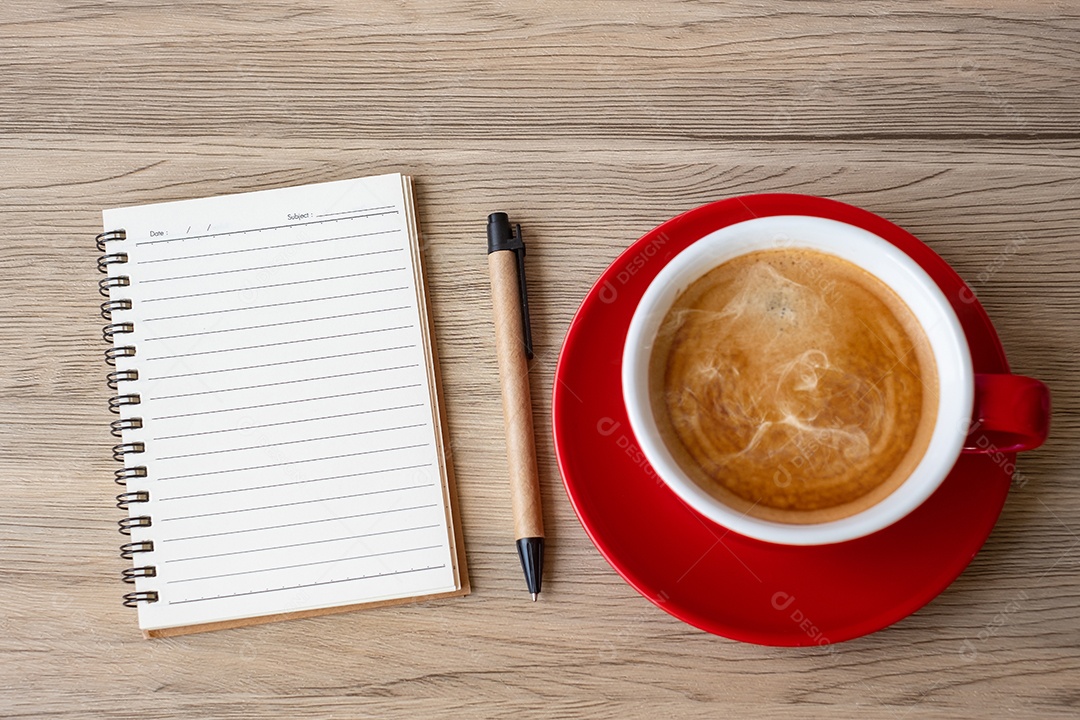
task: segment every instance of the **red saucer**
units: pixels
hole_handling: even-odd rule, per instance
[[[720,228],[757,217],[776,215],[811,215],[846,222],[877,234],[910,255],[932,276],[951,301],[968,338],[976,373],[1009,372],[1004,352],[988,316],[956,273],[932,250],[906,231],[867,211],[828,199],[788,194],[742,196],[713,203],[676,217],[643,236],[611,265],[588,294],[569,328],[556,372],[553,405],[555,447],[566,490],[584,528],[604,557],[635,589],[668,613],[703,630],[741,641],[770,645],[801,646],[843,641],[879,630],[913,613],[939,594],[963,571],[986,540],[1005,502],[1014,455],[998,465],[985,455],[963,455],[936,493],[910,516],[876,534],[844,543],[811,547],[782,546],[740,536],[693,511],[660,481],[639,451],[624,408],[620,376],[623,346],[631,317],[648,284],[675,255],[696,240]]]

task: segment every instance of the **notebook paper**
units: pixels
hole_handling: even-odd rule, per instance
[[[132,309],[113,312],[112,323],[133,323],[133,332],[115,336],[115,345],[135,347],[135,356],[117,358],[117,371],[137,370],[138,380],[119,381],[118,394],[138,395],[139,403],[120,407],[122,418],[140,418],[143,427],[122,433],[124,443],[143,443],[144,452],[124,456],[127,467],[146,467],[145,476],[129,479],[126,490],[147,490],[149,501],[132,505],[130,515],[150,518],[151,526],[132,529],[132,541],[152,540],[154,551],[135,555],[135,565],[154,567],[154,577],[138,579],[136,589],[157,591],[157,602],[139,603],[139,627],[150,630],[453,592],[460,589],[424,296],[408,177],[388,175],[308,186],[104,211],[105,228],[124,228],[127,237],[105,248],[129,256],[120,268],[131,284],[112,290],[111,298],[130,298]]]

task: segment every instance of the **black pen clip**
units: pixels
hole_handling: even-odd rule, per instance
[[[525,248],[519,224],[511,226],[507,213],[497,212],[489,215],[487,228],[488,240],[488,253],[506,250],[515,252],[517,268],[523,331],[526,357],[533,359],[533,347],[524,263]]]

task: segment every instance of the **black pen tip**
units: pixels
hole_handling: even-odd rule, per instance
[[[535,602],[541,589],[544,542],[544,537],[529,537],[517,539],[517,547],[528,590]]]

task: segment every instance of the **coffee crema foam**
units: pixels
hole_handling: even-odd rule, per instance
[[[903,483],[924,455],[934,428],[938,395],[936,366],[926,335],[907,305],[878,278],[840,258],[810,249],[761,250],[724,262],[693,283],[679,296],[664,318],[650,356],[650,401],[662,438],[679,466],[700,486],[736,510],[761,519],[792,523],[820,523],[849,516],[877,503]]]

